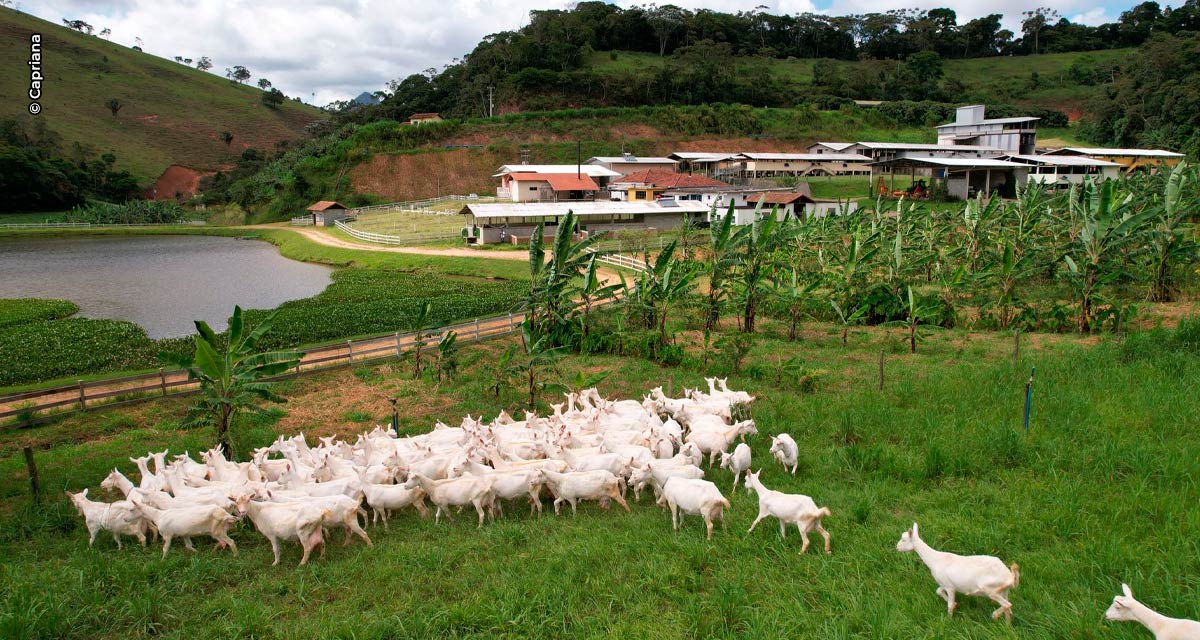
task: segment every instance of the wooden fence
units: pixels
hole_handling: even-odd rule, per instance
[[[197,392],[198,382],[189,379],[185,370],[171,369],[158,372],[90,381],[80,381],[76,384],[0,396],[0,429],[27,427],[52,420],[64,414],[100,407],[109,408],[171,396],[179,396]],[[314,347],[307,350],[298,367],[274,379],[284,379],[305,373],[402,357],[415,347],[415,333],[394,333],[356,340],[350,340]],[[426,348],[434,349],[443,336],[452,331],[457,334],[459,343],[473,342],[516,333],[524,319],[523,314],[509,314],[442,327],[423,334]]]

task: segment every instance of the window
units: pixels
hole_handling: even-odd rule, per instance
[[[635,200],[644,200],[648,199],[648,191],[635,191]]]
[[[534,186],[530,186],[532,187],[528,187],[528,190],[532,192],[534,192],[538,191],[538,187]]]

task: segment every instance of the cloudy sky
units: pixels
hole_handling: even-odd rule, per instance
[[[210,56],[217,74],[234,65],[246,65],[256,79],[266,77],[285,93],[318,105],[383,88],[389,80],[443,65],[471,51],[482,36],[526,25],[530,9],[566,8],[570,3],[559,0],[17,0],[14,4],[20,10],[57,23],[66,18],[85,20],[97,29],[110,28],[112,41],[131,45],[140,37],[145,51],[165,58]],[[1007,27],[1019,33],[1019,12],[1041,6],[1052,7],[1076,23],[1097,24],[1112,21],[1136,0],[748,0],[674,0],[676,5],[734,12],[764,5],[773,13],[815,12],[838,15],[911,8],[953,7],[961,21],[993,13],[1005,14]],[[649,0],[619,0],[618,5],[647,4]]]

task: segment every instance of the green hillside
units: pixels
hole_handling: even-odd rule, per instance
[[[1042,107],[1063,110],[1076,119],[1088,99],[1097,94],[1101,88],[1093,78],[1098,70],[1109,68],[1134,54],[1136,49],[1112,49],[1098,51],[944,60],[945,80],[962,82],[963,90],[960,100]],[[588,61],[588,67],[597,72],[616,76],[636,73],[660,67],[670,60],[652,53],[619,51],[611,52],[594,52]],[[812,87],[814,59],[794,59],[736,58],[738,65],[766,65],[773,77],[803,87]],[[899,63],[895,61],[863,60],[859,61],[830,61],[845,77],[863,73],[877,73],[895,68]]]
[[[234,84],[219,76],[77,32],[7,8],[0,8],[0,55],[6,71],[0,75],[0,118],[16,118],[26,123],[37,117],[62,137],[65,149],[78,142],[98,153],[113,152],[118,157],[117,167],[129,170],[142,180],[156,178],[168,165],[177,164],[205,171],[227,166],[246,148],[270,149],[279,140],[299,137],[303,126],[322,117],[320,110],[290,100],[274,111],[262,105],[258,88]],[[41,33],[44,82],[41,115],[31,116],[28,111],[30,34]],[[115,117],[105,105],[113,97],[124,105]],[[219,137],[222,131],[230,131],[235,137],[228,147]]]

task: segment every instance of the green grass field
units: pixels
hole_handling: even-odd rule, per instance
[[[77,141],[98,153],[115,152],[119,167],[127,169],[143,180],[156,178],[168,165],[179,164],[198,170],[216,170],[232,163],[245,148],[272,149],[278,140],[299,138],[305,124],[323,118],[318,109],[289,100],[274,111],[260,104],[261,91],[249,85],[236,85],[214,73],[207,73],[94,36],[88,36],[8,8],[0,7],[0,58],[22,64],[30,58],[30,33],[41,33],[46,77],[42,111],[37,117],[62,137],[64,151]],[[28,73],[7,73],[0,77],[0,117],[13,117],[31,126],[33,116],[28,115]],[[114,97],[125,105],[114,118],[105,103]],[[235,134],[229,146],[218,138],[223,130]],[[193,52],[196,57],[217,52]]]
[[[464,227],[464,216],[404,211],[369,211],[359,215],[351,225],[356,230],[399,237],[411,237],[432,234],[457,233]],[[461,203],[453,203],[453,209],[462,209]]]
[[[760,435],[749,439],[766,485],[806,494],[834,512],[825,522],[833,537],[833,555],[798,555],[799,537],[779,538],[772,520],[746,535],[757,506],[745,490],[730,491],[728,471],[708,473],[732,501],[727,527],[706,543],[698,518],[672,533],[668,514],[643,499],[630,514],[584,506],[578,515],[530,517],[519,504],[480,531],[466,514],[439,525],[411,514],[393,518],[390,530],[370,528],[376,547],[330,545],[326,557],[298,569],[299,550],[286,546],[282,566],[272,568],[269,545],[245,523],[234,534],[240,558],[200,541],[197,555],[175,548],[165,561],[157,548],[117,550],[103,535],[89,551],[81,522],[60,492],[96,486],[113,466],[132,472],[128,456],[165,448],[196,451],[212,442],[210,432],[179,428],[184,400],[78,415],[40,429],[0,436],[0,636],[31,638],[320,638],[749,637],[1027,639],[1148,637],[1137,625],[1104,623],[1101,613],[1126,580],[1144,602],[1170,615],[1200,618],[1196,512],[1200,419],[1192,398],[1200,380],[1195,321],[1187,332],[1102,340],[1032,336],[1014,364],[1009,336],[951,331],[932,333],[915,356],[904,353],[899,329],[859,330],[844,348],[834,327],[808,324],[798,344],[762,336],[748,361],[761,365],[795,354],[818,374],[811,394],[746,375],[730,377],[730,386],[752,390]],[[399,396],[404,433],[424,432],[437,419],[455,423],[464,415],[519,409],[519,391],[505,390],[497,400],[484,391],[503,342],[468,347],[463,356],[476,360],[453,385],[409,380],[405,366],[381,365],[296,379],[280,389],[292,400],[267,420],[242,425],[239,446],[267,443],[277,432],[352,436],[389,413],[385,398]],[[991,622],[992,603],[964,596],[952,620],[919,558],[893,549],[902,531],[915,519],[930,545],[953,552],[993,554],[1022,566],[1022,584],[1012,592],[1014,626]],[[697,334],[680,334],[690,354],[682,369],[663,369],[639,358],[571,357],[560,364],[564,378],[577,369],[614,371],[600,388],[608,396],[635,397],[672,377],[674,388],[702,385]],[[793,433],[801,447],[801,470],[793,478],[769,458],[767,434]],[[28,499],[21,445],[34,445],[47,500],[38,508]],[[1024,381],[1037,365],[1031,429],[1020,428]],[[876,390],[879,351],[887,353],[885,389]]]

